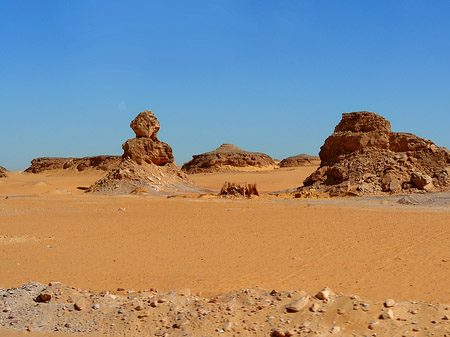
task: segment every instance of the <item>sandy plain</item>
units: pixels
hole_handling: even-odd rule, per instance
[[[273,198],[265,197],[246,200],[195,197],[181,198],[89,195],[79,188],[88,186],[103,174],[95,171],[79,173],[56,171],[37,174],[9,173],[9,177],[0,180],[0,288],[17,287],[26,282],[60,282],[91,291],[114,291],[118,288],[138,290],[153,288],[166,291],[189,288],[194,295],[211,297],[233,290],[255,287],[280,290],[301,289],[313,294],[325,286],[339,292],[381,301],[387,298],[444,303],[450,303],[450,207],[433,207],[398,205],[395,199],[371,199],[363,202],[359,199],[320,200]],[[257,183],[261,193],[298,186],[317,167],[305,167],[256,172],[238,172],[191,175],[199,186],[219,190],[224,181]],[[0,329],[0,336],[11,333]],[[10,336],[22,336],[18,332]]]

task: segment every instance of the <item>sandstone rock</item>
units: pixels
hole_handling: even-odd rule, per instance
[[[130,126],[135,133],[137,138],[143,137],[153,139],[151,140],[157,141],[157,133],[160,128],[160,123],[154,115],[152,111],[148,110],[142,112],[131,122]]]
[[[211,172],[234,170],[244,170],[249,168],[258,169],[273,169],[278,167],[274,159],[263,153],[245,151],[231,144],[222,144],[220,147],[213,151],[198,155],[194,155],[192,160],[186,163],[182,167],[183,171],[190,174],[196,173]]]
[[[278,337],[285,337],[286,335],[284,330],[276,328],[275,327],[272,331],[272,335]]]
[[[450,186],[450,157],[449,153],[432,142],[409,133],[391,132],[389,121],[374,113],[364,111],[360,112],[344,113],[341,122],[337,125],[333,134],[326,139],[319,154],[321,161],[320,167],[304,180],[304,186],[299,188],[296,192],[313,189],[321,193],[326,192],[333,196],[342,195],[360,195],[375,194],[384,192],[391,193],[415,192],[421,190],[428,190],[432,188],[443,189]]]
[[[288,312],[298,312],[303,309],[308,305],[309,301],[309,297],[308,296],[304,296],[299,299],[287,305],[286,308]]]
[[[315,312],[316,312],[320,309],[320,305],[317,303],[312,303],[314,304],[310,307],[310,311]]]
[[[101,155],[103,156],[98,156],[78,158],[68,158],[48,157],[36,158],[31,161],[31,166],[26,169],[25,172],[32,173],[38,173],[51,170],[70,170],[83,171],[87,169],[92,169],[96,170],[107,171],[118,165],[121,160],[121,156],[115,156]]]
[[[89,308],[91,303],[88,298],[84,297],[80,297],[75,303],[74,306],[76,310],[80,311],[84,309]]]
[[[124,151],[122,158],[125,159],[129,158],[139,164],[147,163],[161,166],[167,163],[173,163],[174,159],[171,148],[168,144],[159,141],[155,141],[150,138],[135,138],[126,141],[122,147]]]
[[[222,326],[222,330],[224,330],[226,332],[231,332],[233,327],[233,323],[231,322],[227,322]]]
[[[433,184],[432,183],[432,178],[429,176],[423,173],[419,172],[413,172],[411,175],[411,182],[415,184],[419,189],[428,190],[432,189]]]
[[[137,195],[145,195],[149,194],[149,192],[147,188],[145,187],[138,187],[133,190],[132,190],[130,194]]]
[[[380,322],[374,321],[376,322],[370,322],[368,326],[368,327],[370,330],[374,330],[379,323]]]
[[[37,302],[48,303],[51,299],[52,298],[51,294],[45,293],[41,293],[41,295],[40,293],[36,299]]]
[[[389,309],[387,310],[380,315],[380,319],[385,319],[383,320],[390,319],[394,319],[394,314],[392,310],[393,309]]]
[[[229,182],[225,182],[220,192],[219,193],[220,196],[224,196],[243,197],[259,196],[259,193],[258,193],[256,184],[238,184]]]
[[[201,192],[202,190],[193,184],[181,170],[175,165],[171,147],[167,144],[158,140],[157,133],[160,128],[159,122],[151,111],[143,111],[130,124],[138,137],[126,141],[123,146],[124,153],[119,164],[108,172],[106,176],[97,181],[89,187],[88,192],[112,194],[141,194],[146,191],[150,194],[168,194],[176,192]]]
[[[7,177],[7,171],[4,167],[0,166],[0,178],[5,177]]]
[[[331,334],[337,334],[341,332],[341,328],[337,326],[335,326],[331,328],[330,331]]]
[[[319,165],[320,163],[320,158],[317,156],[312,156],[304,154],[299,154],[301,155],[293,156],[289,157],[282,160],[279,164],[280,167],[295,167],[306,166]]]
[[[330,289],[331,288],[325,287],[316,294],[316,298],[320,299],[321,300],[329,300],[330,296],[333,295],[333,291]]]
[[[384,303],[384,306],[388,308],[395,306],[395,300],[393,299],[386,299]]]

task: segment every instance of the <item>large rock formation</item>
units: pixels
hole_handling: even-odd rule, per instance
[[[190,174],[197,173],[222,171],[231,170],[244,170],[249,168],[262,169],[273,169],[278,167],[277,163],[269,155],[262,153],[245,151],[231,144],[222,144],[220,147],[210,152],[193,156],[193,159],[182,166],[182,170]]]
[[[293,167],[308,166],[312,166],[319,165],[320,163],[320,158],[317,156],[312,156],[305,154],[299,154],[301,155],[293,156],[289,157],[282,160],[279,164],[280,167]]]
[[[320,167],[304,181],[304,186],[298,190],[315,189],[321,192],[328,192],[332,195],[338,195],[350,193],[360,195],[384,192],[394,193],[424,191],[446,188],[450,187],[450,155],[445,149],[437,146],[432,142],[409,133],[391,132],[390,122],[384,118],[372,112],[363,111],[342,114],[342,119],[331,136],[327,138],[319,154],[321,161]]]
[[[0,178],[3,177],[7,177],[7,171],[4,167],[0,166]]]
[[[118,194],[126,194],[139,192],[139,194],[146,190],[151,194],[171,193],[179,191],[184,192],[194,191],[196,188],[187,177],[175,164],[172,149],[168,144],[158,140],[157,133],[160,128],[159,122],[151,111],[143,111],[131,122],[130,126],[136,134],[136,138],[127,140],[122,146],[124,153],[118,166],[110,170],[107,175],[90,186],[88,192],[94,192]]]
[[[50,170],[56,170],[60,169],[82,171],[89,169],[107,171],[116,166],[120,163],[122,157],[118,156],[101,155],[97,156],[78,158],[70,158],[48,157],[44,157],[33,159],[31,162],[31,166],[26,169],[25,172],[32,173],[38,173]]]

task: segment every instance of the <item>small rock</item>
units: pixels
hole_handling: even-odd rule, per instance
[[[441,319],[446,320],[450,320],[450,316],[448,315],[446,315]]]
[[[316,294],[316,297],[321,300],[329,300],[330,297],[333,293],[331,289],[327,287],[324,288]]]
[[[179,290],[178,294],[182,296],[190,296],[191,294],[191,290],[189,289],[181,289],[183,290]]]
[[[144,308],[140,305],[136,306],[134,309],[137,311],[142,311]]]
[[[272,335],[278,337],[284,337],[286,336],[284,331],[280,329],[273,329],[272,331]]]
[[[94,304],[92,308],[95,310],[96,310],[100,308],[100,306],[97,302],[96,304]]]
[[[320,309],[320,305],[318,303],[314,303],[310,308],[310,311],[315,312],[316,312]]]
[[[37,302],[48,303],[51,299],[52,296],[50,294],[46,293],[42,293],[40,294],[39,294],[36,300]]]
[[[373,322],[369,323],[368,327],[370,330],[374,330],[375,328],[379,323],[380,322]]]
[[[387,310],[381,314],[379,318],[382,319],[386,320],[387,319],[394,319],[394,314],[392,310],[390,309]]]
[[[288,312],[298,312],[307,306],[309,300],[308,296],[304,296],[299,299],[287,305],[286,308]]]
[[[90,302],[87,298],[83,296],[84,297],[79,298],[74,305],[75,309],[79,311],[80,311],[90,306]]]
[[[229,332],[232,331],[233,323],[231,322],[226,322],[222,327],[222,328],[225,332]]]
[[[389,308],[394,306],[395,304],[395,300],[393,299],[386,299],[385,304],[384,302],[385,307]]]
[[[330,331],[331,334],[337,334],[341,331],[340,327],[336,326],[334,326]]]
[[[182,326],[187,325],[191,322],[185,318],[177,320],[175,324],[172,326],[175,328],[180,329]]]

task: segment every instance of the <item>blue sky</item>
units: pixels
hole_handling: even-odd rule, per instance
[[[264,152],[278,159],[301,153],[317,154],[326,137],[330,135],[344,112],[366,110],[379,113],[391,121],[393,131],[410,132],[432,140],[438,145],[450,147],[450,1],[359,1],[283,0],[121,1],[107,0],[47,1],[5,0],[0,2],[0,164],[11,170],[25,169],[33,158],[43,156],[83,156],[103,154],[122,154],[121,144],[134,135],[128,124],[140,111],[151,109],[162,123],[159,138],[172,146],[178,165],[188,161],[192,155],[212,150],[223,143],[230,142],[246,150]]]

